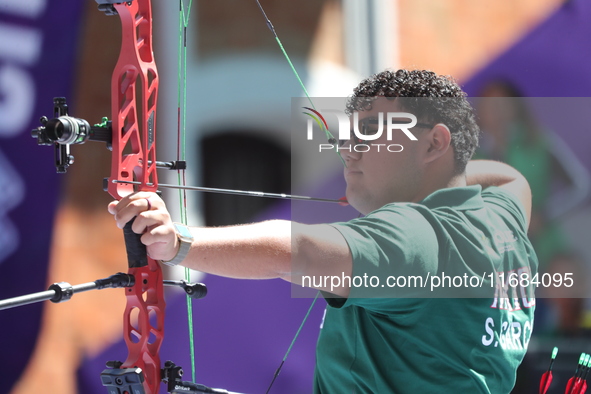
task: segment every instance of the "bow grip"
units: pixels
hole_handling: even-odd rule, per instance
[[[132,228],[135,218],[134,218],[125,225],[123,229],[124,237],[126,248],[129,268],[135,268],[144,267],[148,265],[148,260],[146,246],[141,241],[141,234],[133,232]]]

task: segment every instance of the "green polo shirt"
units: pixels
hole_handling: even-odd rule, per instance
[[[453,392],[476,393],[509,393],[514,385],[516,370],[524,356],[532,331],[535,302],[531,285],[524,283],[525,288],[509,286],[509,277],[522,274],[533,276],[537,271],[537,258],[526,235],[527,229],[524,208],[514,196],[500,188],[493,187],[482,190],[480,186],[438,190],[419,203],[401,203],[389,204],[365,217],[333,225],[346,238],[353,257],[353,270],[350,296],[346,299],[326,297],[328,304],[317,348],[317,362],[315,374],[315,393],[444,393]]]

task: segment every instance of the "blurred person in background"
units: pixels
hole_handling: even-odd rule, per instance
[[[570,252],[570,246],[558,220],[578,207],[590,195],[590,176],[567,145],[553,131],[542,127],[534,117],[521,93],[515,85],[505,80],[495,80],[486,85],[479,96],[483,99],[477,101],[477,115],[483,135],[475,157],[506,162],[525,176],[532,190],[532,214],[529,235],[538,255],[541,270],[548,266],[555,255]]]
[[[566,143],[553,131],[540,125],[516,85],[506,80],[489,81],[481,91],[476,106],[479,125],[483,131],[480,146],[476,153],[477,158],[500,160],[517,169],[527,179],[532,191],[532,208],[531,221],[528,234],[540,261],[540,275],[547,273],[575,273],[577,290],[561,287],[553,290],[540,287],[541,292],[536,313],[536,334],[565,336],[587,332],[582,328],[584,315],[584,298],[590,296],[581,284],[587,280],[583,261],[574,254],[570,243],[559,221],[582,205],[589,195],[591,182],[589,174]]]

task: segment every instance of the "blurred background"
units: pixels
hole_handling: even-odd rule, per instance
[[[557,393],[574,371],[580,352],[591,352],[591,307],[587,285],[591,251],[590,237],[591,106],[591,3],[586,0],[291,0],[261,0],[263,6],[312,97],[346,97],[362,78],[386,68],[420,68],[454,76],[475,100],[484,134],[478,156],[506,161],[524,173],[534,189],[534,212],[530,235],[538,252],[543,273],[575,273],[577,293],[544,293],[538,304],[534,333],[514,393],[536,393],[540,375],[548,365],[552,347],[559,346],[553,389]],[[110,77],[119,52],[120,34],[119,17],[106,17],[92,0],[0,0],[0,299],[41,291],[53,282],[86,283],[127,269],[122,237],[105,208],[111,198],[102,189],[102,179],[110,174],[110,153],[101,142],[74,146],[75,163],[64,176],[55,174],[52,148],[37,146],[30,133],[42,115],[51,116],[53,97],[67,96],[71,115],[96,123],[110,114]],[[303,191],[331,198],[342,197],[341,163],[315,167],[290,150],[291,98],[304,95],[253,0],[217,0],[180,3],[189,19],[187,38],[187,184],[273,192]],[[119,290],[81,293],[65,304],[36,304],[0,312],[0,393],[105,393],[98,377],[107,360],[124,360],[127,352],[120,336],[125,299]],[[241,281],[194,274],[209,287],[209,296],[194,303],[197,382],[244,393],[264,393],[312,300],[292,298],[289,284],[279,281]],[[153,3],[155,56],[160,75],[158,126],[158,160],[174,160],[177,147],[179,2],[159,1]],[[223,225],[270,218],[290,218],[291,203],[261,199],[190,193],[187,200],[190,225]],[[272,393],[311,393],[316,341],[324,310],[323,302],[315,304]],[[183,294],[170,290],[162,357],[183,366],[190,377],[189,344]],[[349,208],[310,203],[309,221],[346,220],[357,215]],[[176,221],[180,220],[176,193],[164,193]],[[176,183],[176,174],[161,173],[161,182]],[[168,277],[180,277],[181,272],[165,272]]]

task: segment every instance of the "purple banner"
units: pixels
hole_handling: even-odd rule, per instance
[[[59,184],[55,169],[52,149],[39,147],[31,135],[31,130],[38,127],[40,115],[52,116],[52,97],[70,95],[82,2],[75,0],[1,0],[0,5],[0,300],[45,290],[52,229],[59,191]],[[39,330],[43,305],[39,303],[23,307],[0,311],[0,392],[7,392],[20,376],[33,350]]]
[[[518,42],[474,75],[464,87],[470,96],[478,96],[487,83],[493,80],[503,79],[517,83],[524,97],[588,97],[591,93],[591,74],[587,71],[591,52],[588,38],[591,34],[591,25],[587,22],[591,16],[591,3],[585,0],[565,1],[557,11]]]
[[[583,99],[578,100],[568,99],[575,97],[583,98],[591,96],[591,75],[587,69],[591,56],[591,49],[588,39],[591,35],[591,25],[585,22],[591,18],[591,3],[583,0],[573,0],[563,4],[554,14],[480,71],[467,82],[464,87],[470,96],[477,97],[483,94],[484,88],[490,83],[496,81],[505,81],[514,85],[523,97],[562,97],[566,99],[552,101],[552,108],[535,107],[536,114],[564,140],[590,172],[591,162],[588,154],[591,141],[588,131],[577,126],[583,123],[589,112],[581,111]],[[573,102],[579,103],[573,106]]]

